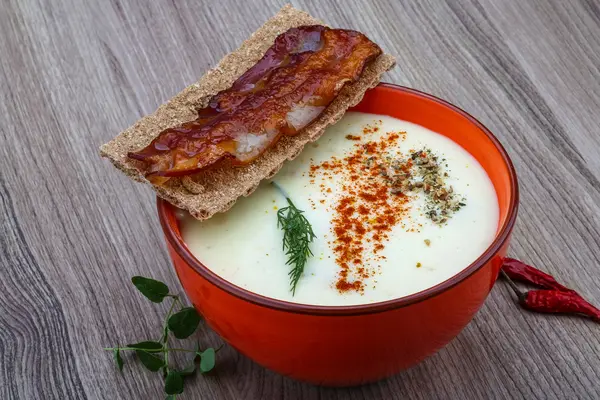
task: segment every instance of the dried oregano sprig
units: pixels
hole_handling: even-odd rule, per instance
[[[174,400],[178,394],[183,392],[184,377],[194,374],[198,365],[201,372],[205,373],[211,371],[215,365],[215,354],[220,349],[208,348],[201,352],[196,344],[196,349],[168,348],[169,333],[179,339],[185,339],[195,332],[200,322],[200,316],[193,307],[184,307],[178,295],[170,294],[168,286],[162,282],[152,279],[139,276],[134,276],[131,281],[135,286],[146,298],[155,303],[160,303],[167,297],[172,299],[171,307],[168,312],[158,341],[147,340],[121,347],[104,348],[113,352],[115,362],[119,371],[122,371],[124,362],[121,356],[121,351],[134,351],[141,363],[149,370],[154,372],[162,371],[165,381],[165,391],[168,400]],[[183,352],[194,353],[194,357],[189,366],[182,370],[177,370],[169,365],[169,356],[170,352]],[[174,313],[176,308],[180,309]]]

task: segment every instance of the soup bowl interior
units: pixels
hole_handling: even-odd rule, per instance
[[[445,101],[419,91],[388,84],[381,84],[366,93],[363,99],[352,111],[386,115],[418,124],[449,138],[467,150],[485,169],[495,188],[499,207],[498,229],[494,241],[480,257],[456,275],[433,287],[408,296],[378,303],[352,306],[320,306],[292,303],[265,297],[238,287],[216,275],[193,256],[181,237],[175,207],[160,198],[157,202],[159,217],[176,271],[186,294],[208,323],[222,338],[239,351],[264,366],[287,376],[317,384],[336,386],[354,385],[377,380],[408,368],[444,346],[464,328],[482,305],[497,277],[502,259],[506,253],[518,206],[518,188],[516,175],[508,155],[496,138],[472,116]]]

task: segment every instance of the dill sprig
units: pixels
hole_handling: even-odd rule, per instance
[[[279,209],[277,213],[277,226],[284,230],[283,245],[283,249],[288,259],[285,265],[290,265],[292,268],[289,273],[291,284],[291,291],[295,295],[296,287],[309,257],[313,255],[309,246],[312,241],[316,238],[311,225],[304,215],[304,211],[298,209],[294,204],[288,195],[276,182],[272,181],[273,185],[279,190],[286,199],[288,206]]]

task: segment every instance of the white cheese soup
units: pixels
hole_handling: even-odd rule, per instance
[[[309,257],[294,293],[291,288],[288,259],[282,247],[283,231],[277,224],[277,211],[288,205],[284,196],[270,181],[266,181],[249,197],[240,199],[231,210],[201,222],[188,216],[182,217],[181,230],[185,243],[198,260],[219,276],[247,290],[269,297],[297,303],[334,306],[372,303],[403,297],[434,286],[457,274],[481,255],[494,239],[499,213],[495,190],[484,170],[470,154],[448,138],[415,124],[385,116],[349,112],[314,144],[308,145],[296,159],[287,163],[273,179],[287,194],[297,208],[303,211],[316,236],[310,246],[313,256]]]

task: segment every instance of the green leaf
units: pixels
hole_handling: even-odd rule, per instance
[[[168,328],[172,331],[176,338],[180,339],[184,339],[190,336],[196,329],[200,321],[200,317],[197,311],[192,307],[186,307],[171,316],[168,321]]]
[[[169,290],[168,286],[162,282],[149,278],[139,276],[135,276],[132,278],[132,282],[141,293],[151,301],[157,303],[161,303],[168,294]]]
[[[114,359],[116,364],[119,371],[122,371],[123,369],[123,362],[122,358],[120,354],[120,350],[119,348],[115,348],[113,349]]]
[[[175,371],[171,371],[167,376],[165,383],[165,392],[170,395],[179,394],[183,392],[183,378],[179,373]]]
[[[163,345],[161,343],[152,341],[144,341],[134,344],[129,344],[125,347],[141,350],[148,352],[157,352],[162,350],[163,349]]]
[[[205,352],[199,353],[197,354],[199,354],[201,358],[200,363],[200,369],[202,373],[205,373],[210,371],[214,368],[215,364],[215,352],[214,348],[209,348],[204,351]]]
[[[166,400],[174,400],[176,399],[176,395],[170,395],[166,397]]]
[[[149,370],[155,372],[161,369],[165,364],[163,359],[144,351],[136,350],[136,354],[143,365]]]

